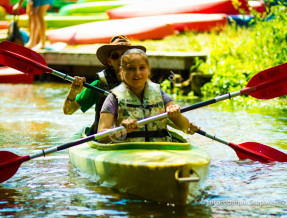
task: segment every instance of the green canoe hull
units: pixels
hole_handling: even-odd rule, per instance
[[[188,143],[169,143],[165,142],[157,143],[148,142],[142,143],[132,143],[105,145],[93,142],[89,142],[69,149],[69,155],[71,164],[83,174],[95,181],[123,192],[132,194],[148,200],[162,202],[179,205],[186,205],[192,201],[201,194],[203,185],[208,175],[210,162],[210,158],[207,152],[199,147]]]

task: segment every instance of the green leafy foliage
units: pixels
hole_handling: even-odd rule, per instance
[[[229,92],[236,91],[246,86],[247,82],[257,73],[268,68],[287,62],[287,10],[283,3],[267,8],[267,13],[263,16],[253,11],[254,18],[251,25],[247,27],[241,27],[234,24],[229,26],[222,32],[200,33],[187,32],[168,37],[162,40],[153,41],[135,42],[145,45],[148,50],[167,51],[205,52],[209,54],[207,61],[201,64],[198,69],[200,72],[213,75],[211,82],[205,84],[201,89],[204,97],[212,97]],[[237,102],[241,102],[239,97]]]
[[[268,68],[287,62],[287,23],[286,8],[281,6],[272,6],[270,16],[275,17],[267,21],[263,20],[257,16],[255,23],[252,27],[246,28],[231,27],[226,31],[217,36],[213,35],[212,45],[213,45],[208,62],[204,63],[199,68],[204,72],[212,73],[213,77],[211,82],[205,85],[202,89],[205,96],[212,96],[233,91],[238,90],[244,87],[252,76],[261,71]]]

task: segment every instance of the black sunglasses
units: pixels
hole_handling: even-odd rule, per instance
[[[118,53],[112,53],[110,56],[110,58],[114,60],[117,60],[122,56]]]
[[[122,57],[122,56],[125,52],[126,51],[120,52],[121,51],[117,52],[111,53],[110,58],[115,61]]]

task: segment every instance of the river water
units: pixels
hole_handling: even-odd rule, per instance
[[[200,199],[184,207],[148,201],[101,186],[79,175],[70,164],[66,150],[28,161],[22,164],[14,176],[0,185],[0,216],[5,217],[242,217],[246,216],[263,217],[278,216],[287,217],[287,170],[286,163],[279,163],[263,164],[249,160],[239,161],[234,151],[227,146],[196,134],[191,137],[196,143],[206,149],[211,157],[210,171],[205,189]],[[18,155],[29,155],[37,152],[42,149],[60,145],[70,141],[72,136],[82,128],[93,121],[94,111],[90,110],[84,114],[79,111],[70,116],[64,115],[62,110],[63,102],[70,85],[65,83],[57,83],[53,82],[28,85],[20,85],[0,84],[0,150],[13,152]],[[224,109],[221,102],[211,106],[205,107],[186,113],[187,116],[205,131],[229,142],[239,143],[253,141],[268,145],[287,153],[287,121],[286,110],[264,110],[256,111],[244,109]],[[178,102],[182,105],[187,105],[187,102]]]

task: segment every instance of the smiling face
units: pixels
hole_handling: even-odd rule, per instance
[[[131,90],[135,92],[139,92],[143,91],[146,82],[150,74],[150,68],[149,63],[147,57],[144,52],[138,49],[131,49],[127,53],[126,52],[122,58],[122,71],[123,81],[129,86]]]

